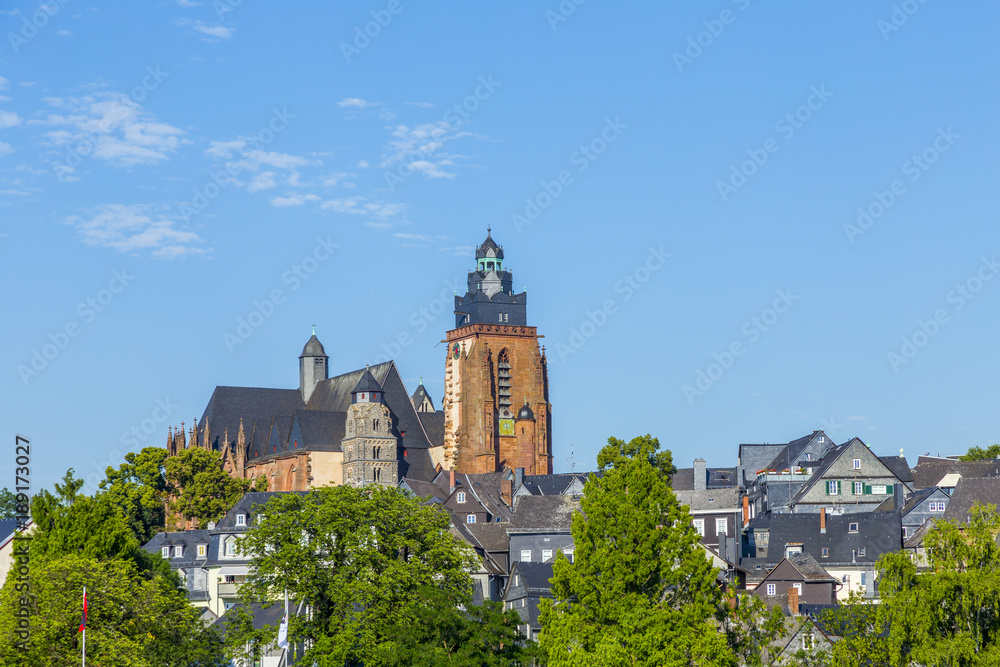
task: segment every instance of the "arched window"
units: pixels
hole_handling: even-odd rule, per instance
[[[376,459],[380,459],[381,447],[379,446],[374,446],[373,449],[373,458]]]
[[[509,413],[512,402],[512,387],[511,383],[512,373],[512,369],[509,351],[505,348],[498,354],[497,377],[497,384],[498,390],[497,407],[503,415],[505,410]]]
[[[381,470],[379,467],[375,467],[374,469],[373,467],[373,481],[380,481],[380,474]]]

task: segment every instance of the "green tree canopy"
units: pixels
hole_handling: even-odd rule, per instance
[[[828,617],[843,639],[834,645],[834,664],[907,666],[912,665],[963,667],[1000,664],[1000,548],[996,542],[1000,529],[1000,520],[995,507],[976,505],[968,523],[938,521],[924,538],[929,568],[920,572],[909,554],[902,552],[887,553],[879,560],[881,604],[872,606],[855,599]]]
[[[735,657],[716,619],[722,612],[722,593],[716,582],[717,573],[698,544],[699,539],[686,508],[680,505],[667,483],[673,468],[668,452],[659,453],[659,442],[647,435],[626,443],[612,437],[597,459],[604,476],[591,476],[585,487],[581,513],[573,517],[572,530],[576,554],[572,563],[557,551],[552,588],[554,601],[542,600],[540,645],[553,666],[682,665],[735,665]]]
[[[243,607],[248,608],[252,601],[277,599],[285,590],[291,598],[305,602],[311,610],[310,617],[293,617],[289,631],[290,641],[307,641],[311,645],[303,663],[325,666],[394,664],[385,657],[405,650],[404,644],[426,641],[429,636],[449,634],[445,626],[456,618],[441,616],[442,627],[422,630],[403,638],[399,622],[401,618],[417,618],[431,588],[437,609],[467,602],[472,582],[467,572],[475,560],[472,551],[450,534],[450,519],[439,507],[422,505],[396,488],[339,486],[314,489],[307,493],[275,496],[264,507],[258,507],[255,522],[241,543],[243,552],[251,558],[250,575],[239,591]],[[236,623],[226,633],[232,656],[241,656],[247,640],[274,641],[275,627],[249,637]]]
[[[165,528],[165,507],[167,487],[164,464],[167,452],[164,448],[148,447],[137,453],[131,452],[125,455],[125,462],[117,468],[107,467],[106,478],[100,484],[100,489],[106,491],[110,501],[121,509],[138,540],[143,543]]]
[[[1000,444],[994,443],[985,449],[975,446],[970,448],[966,454],[959,457],[960,460],[966,461],[991,460],[1000,457]]]
[[[211,667],[223,665],[221,645],[213,632],[204,628],[198,619],[198,613],[172,583],[161,576],[144,574],[128,560],[101,561],[81,555],[68,555],[51,560],[31,560],[29,577],[31,589],[28,608],[22,606],[22,592],[7,584],[0,592],[0,664],[28,667],[79,664],[81,655],[80,636],[77,631],[82,617],[82,591],[86,585],[88,599],[87,664],[108,667]],[[28,640],[17,634],[21,609],[29,611],[30,633]]]
[[[217,521],[248,491],[266,491],[267,479],[261,478],[256,481],[234,478],[223,469],[222,453],[193,446],[165,459],[167,491],[172,498],[169,508],[181,518],[196,521],[200,528],[206,528],[209,521]],[[167,529],[176,529],[175,525]]]
[[[0,519],[8,519],[17,517],[16,506],[16,495],[7,488],[0,489]]]

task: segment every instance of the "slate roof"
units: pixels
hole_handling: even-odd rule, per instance
[[[16,532],[17,524],[17,518],[8,518],[6,519],[0,519],[0,544],[4,543],[11,536]]]
[[[379,393],[383,391],[381,384],[377,382],[368,369],[367,368],[352,391],[352,393],[369,392],[377,392]]]
[[[254,505],[263,505],[276,496],[294,493],[305,496],[305,492],[248,492],[220,519],[212,533],[221,532],[243,531],[248,527],[253,525],[258,511],[254,509]],[[247,526],[237,526],[235,516],[242,513],[248,515]]]
[[[563,473],[559,474],[537,475],[525,475],[521,484],[533,495],[561,495],[567,490],[574,480],[578,480],[583,484],[585,484],[590,473]]]
[[[710,489],[717,488],[738,487],[737,468],[706,468],[706,487]],[[694,468],[678,468],[676,472],[671,478],[671,486],[675,491],[688,490],[694,490]]]
[[[223,438],[227,428],[230,441],[236,441],[241,417],[243,421],[245,434],[257,423],[261,428],[267,428],[275,415],[290,417],[296,409],[305,409],[301,393],[298,389],[276,389],[244,387],[217,386],[212,395],[198,424],[199,443],[203,437],[206,423],[209,429],[213,449],[219,450],[224,447]]]
[[[301,410],[294,413],[286,443],[286,448],[290,450],[325,451],[342,452],[342,441],[345,436],[345,431],[347,414],[342,412],[332,412],[308,410]]]
[[[428,441],[431,446],[440,446],[444,444],[445,424],[445,413],[441,411],[433,412],[418,412],[417,414],[427,436]]]
[[[744,488],[756,480],[756,471],[765,468],[787,445],[786,444],[739,444],[739,464],[737,468],[737,476],[738,484]]]
[[[948,461],[941,459],[926,459],[921,456],[913,473],[915,489],[937,486],[941,479],[950,473],[958,473],[964,478],[977,478],[1000,477],[1000,460],[968,461]]]
[[[572,517],[575,513],[580,511],[580,502],[570,496],[558,495],[520,496],[515,499],[514,516],[508,533],[549,531],[562,532],[570,532],[571,528]]]
[[[209,557],[197,558],[197,544],[209,545],[211,541],[210,530],[194,529],[184,531],[170,532],[162,532],[153,536],[142,548],[149,553],[161,553],[162,547],[167,546],[171,547],[171,555],[167,559],[172,568],[190,567],[196,565],[203,565]],[[182,557],[173,557],[173,546],[183,546]]]
[[[908,484],[912,484],[914,480],[913,473],[904,456],[879,456],[879,460],[888,468],[903,482]]]
[[[516,568],[517,572],[521,579],[523,585],[529,593],[551,592],[551,585],[550,581],[553,576],[553,565],[549,563],[523,562],[516,562],[512,568]]]
[[[484,549],[489,552],[507,552],[509,549],[509,538],[507,530],[512,525],[508,522],[500,523],[492,522],[494,523],[485,523],[467,524],[466,528],[475,538]]]
[[[447,490],[443,489],[437,484],[427,481],[405,477],[400,480],[400,486],[406,485],[417,497],[423,498],[430,497],[429,502],[437,504],[443,503],[448,497]]]
[[[502,499],[501,483],[508,473],[502,472],[471,474],[456,474],[456,488],[464,488],[472,492],[475,497],[487,510],[493,517],[493,521],[510,521],[513,515],[511,510]]]
[[[922,525],[911,535],[906,540],[904,543],[904,548],[911,549],[915,549],[921,547],[926,534],[933,526],[936,520],[932,517],[926,519]]]
[[[280,624],[284,615],[284,602],[276,602],[260,603],[256,602],[250,605],[249,611],[253,620],[253,626],[254,630],[260,630],[268,626],[276,626]],[[237,608],[242,607],[242,603],[238,603],[233,607],[226,611],[213,625],[224,638],[229,624],[235,616]],[[291,615],[298,615],[301,611],[299,602],[289,599],[289,610]]]
[[[789,555],[787,559],[792,566],[807,580],[812,581],[831,581],[838,582],[839,580],[824,569],[816,559],[809,552]]]
[[[826,435],[821,431],[814,431],[808,435],[796,439],[789,442],[765,467],[768,469],[781,470],[799,465],[799,458],[806,447],[817,435]]]
[[[969,519],[973,506],[978,502],[984,505],[993,504],[1000,508],[1000,479],[994,478],[972,478],[962,477],[955,488],[948,503],[943,516],[944,520],[955,520],[964,523]]]
[[[430,402],[433,409],[433,400],[421,382],[411,396],[411,402],[415,407],[422,403],[425,399]]]
[[[675,491],[675,495],[680,503],[689,507],[691,511],[720,509],[720,511],[729,510],[740,507],[740,490],[736,487],[717,489],[709,489],[701,491]]]
[[[772,513],[756,516],[749,524],[748,529],[769,528],[768,552],[764,560],[769,567],[775,565],[783,558],[786,544],[802,544],[803,552],[813,555],[819,563],[826,567],[836,564],[847,564],[852,562],[852,551],[865,546],[865,556],[854,555],[854,561],[860,564],[873,564],[884,553],[900,550],[902,543],[902,530],[900,514],[896,512],[866,512],[838,515],[827,514],[826,521],[827,529],[825,534],[820,532],[820,513],[782,514]],[[742,559],[740,564],[750,570],[760,559]],[[857,532],[849,531],[851,523],[859,524]],[[829,551],[828,557],[822,557],[822,550],[825,546]]]
[[[493,257],[503,259],[504,257],[503,250],[492,238],[488,229],[488,234],[485,241],[481,245],[477,247],[476,255],[476,259],[492,258]]]
[[[326,357],[325,349],[314,333],[304,346],[303,351],[300,357],[316,357],[314,356]]]

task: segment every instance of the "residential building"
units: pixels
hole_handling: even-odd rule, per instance
[[[962,461],[952,458],[933,457],[925,455],[918,458],[917,466],[913,469],[914,489],[921,489],[933,487],[939,487],[948,491],[955,488],[959,479],[964,478],[995,478],[1000,477],[1000,459],[973,461]]]
[[[523,625],[519,625],[519,629],[527,639],[536,640],[541,629],[538,605],[542,598],[552,598],[551,587],[551,579],[553,575],[552,563],[514,562],[502,598],[505,610],[512,609],[518,613]]]
[[[569,559],[573,557],[573,539],[571,529],[573,515],[581,510],[579,501],[569,496],[522,496],[516,499],[514,507],[514,515],[508,527],[510,562],[512,567],[515,562],[529,562],[542,563],[552,561],[558,551],[562,551]]]
[[[797,592],[797,604],[836,605],[836,592],[841,586],[840,581],[824,569],[810,553],[791,553],[770,570],[753,590],[753,594],[762,598],[773,598],[782,597],[787,600],[790,588]]]
[[[19,549],[23,552],[30,543],[26,540],[35,529],[35,523],[30,519],[23,523],[23,529],[18,532],[19,519],[15,518],[0,519],[0,587],[6,581],[8,573],[14,564],[16,557],[15,551]],[[22,562],[24,558],[22,553]]]
[[[905,494],[902,507],[896,507],[899,503],[898,495],[883,502],[875,511],[889,511],[898,509],[901,513],[902,535],[904,541],[914,534],[928,519],[934,519],[943,518],[946,509],[952,497],[939,487],[929,487]]]
[[[786,511],[792,498],[810,478],[821,459],[835,444],[823,431],[815,431],[808,435],[781,445],[764,444],[760,445],[741,444],[739,463],[737,470],[741,488],[745,490],[749,502],[750,518],[769,511]]]
[[[996,512],[1000,506],[1000,478],[974,478],[964,477],[959,480],[944,512],[943,519],[965,523],[969,521],[973,507],[978,503],[985,506],[993,505]]]

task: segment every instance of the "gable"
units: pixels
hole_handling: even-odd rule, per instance
[[[783,559],[778,565],[769,572],[761,581],[760,585],[762,586],[766,583],[774,583],[779,581],[806,582],[805,578],[787,559]]]

